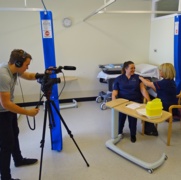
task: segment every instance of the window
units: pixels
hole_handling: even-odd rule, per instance
[[[156,11],[179,11],[179,1],[181,1],[181,0],[153,0],[153,10]],[[155,18],[158,17],[170,15],[171,14],[167,12],[165,13],[156,13],[154,16]],[[172,13],[175,14],[177,13]]]

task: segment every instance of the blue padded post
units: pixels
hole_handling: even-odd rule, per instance
[[[44,55],[45,67],[46,69],[51,66],[57,67],[56,66],[55,52],[54,43],[54,39],[53,24],[52,15],[51,11],[43,11],[41,12],[40,13],[40,18],[42,35],[43,49]],[[55,127],[52,127],[50,130],[51,136],[52,150],[62,151],[62,134],[61,127],[60,118],[57,114],[53,107],[52,108],[53,116],[55,123]],[[58,89],[57,84],[55,84],[52,89],[51,100],[54,101],[57,108],[58,110],[59,108]],[[55,75],[53,75],[53,78],[57,76]]]

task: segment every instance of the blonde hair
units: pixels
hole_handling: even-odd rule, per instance
[[[159,66],[159,70],[163,71],[162,72],[162,74],[163,78],[172,80],[173,79],[175,78],[176,72],[174,66],[170,63],[164,63]]]

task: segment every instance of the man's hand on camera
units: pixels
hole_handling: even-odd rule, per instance
[[[54,67],[50,66],[52,67],[50,67],[44,71],[46,72],[44,73],[38,73],[38,71],[35,75],[35,79],[42,79],[45,75],[46,74],[52,74],[52,71]],[[50,69],[49,70],[49,68],[50,68]]]
[[[54,71],[58,68],[51,66],[49,68],[45,70],[45,73],[48,74],[52,74],[52,71]]]
[[[27,110],[27,115],[30,116],[36,116],[38,114],[39,110],[39,108],[34,108]]]
[[[39,79],[44,77],[45,74],[41,73],[36,73],[35,75],[35,79]]]

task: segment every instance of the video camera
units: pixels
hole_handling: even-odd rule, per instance
[[[61,79],[59,78],[51,78],[50,76],[54,74],[56,74],[62,72],[62,69],[67,70],[76,70],[76,67],[72,66],[59,66],[58,68],[56,67],[51,67],[46,69],[44,74],[42,74],[36,73],[35,77],[37,80],[37,82],[41,84],[41,89],[43,93],[44,91],[45,95],[50,94],[51,94],[52,87],[54,84],[61,83]]]

